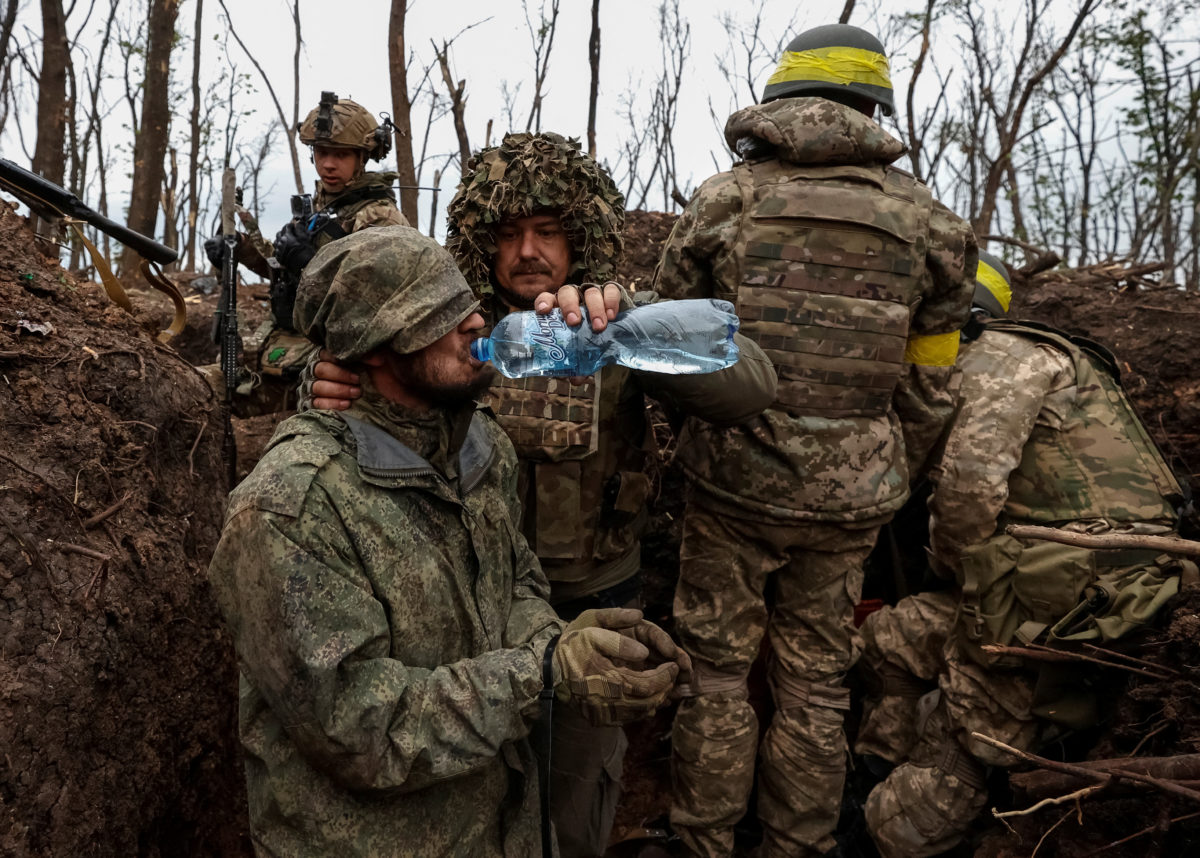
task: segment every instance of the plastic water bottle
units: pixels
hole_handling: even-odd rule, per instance
[[[671,374],[696,374],[717,371],[736,363],[739,351],[732,338],[740,326],[732,304],[723,300],[673,300],[636,307],[620,314],[600,333],[592,331],[584,308],[580,307],[583,323],[575,327],[568,326],[557,308],[548,314],[520,312],[507,315],[495,325],[490,337],[477,339],[471,343],[471,355],[481,361],[490,361],[500,373],[511,378],[538,376],[589,376],[605,365],[616,363],[641,371]]]

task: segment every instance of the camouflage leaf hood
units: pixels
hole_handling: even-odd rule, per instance
[[[905,152],[905,146],[873,120],[853,108],[820,97],[792,97],[752,106],[731,114],[724,129],[727,143],[734,152],[741,151],[739,143],[748,139],[760,140],[772,146],[780,159],[796,164],[812,164],[820,166],[890,164]]]
[[[471,158],[448,210],[449,221],[446,244],[472,288],[480,295],[493,294],[491,262],[496,250],[491,229],[504,219],[524,217],[551,210],[559,214],[572,248],[572,263],[567,282],[602,281],[613,278],[623,246],[624,199],[605,169],[580,149],[579,141],[551,133],[506,135],[499,146],[482,149]]]

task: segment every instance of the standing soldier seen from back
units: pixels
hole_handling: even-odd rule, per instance
[[[777,711],[761,747],[758,810],[764,829],[763,858],[819,855],[832,850],[845,773],[846,742],[841,725],[850,700],[842,678],[858,656],[851,611],[861,595],[863,563],[883,523],[902,505],[908,493],[907,457],[921,461],[954,405],[947,387],[970,302],[977,246],[969,226],[936,201],[923,184],[893,165],[905,148],[872,119],[875,108],[894,111],[888,61],[878,40],[856,27],[837,25],[807,31],[792,41],[766,87],[762,103],[734,113],[725,125],[727,143],[745,159],[701,185],[669,237],[654,287],[665,298],[720,298],[735,302],[744,332],[771,357],[779,374],[777,401],[759,417],[733,428],[688,421],[676,455],[691,480],[674,614],[681,644],[692,656],[695,680],[673,724],[673,823],[690,855],[727,856],[733,847],[733,826],[746,811],[758,748],[758,723],[747,698],[746,678],[765,633],[773,650],[768,676]]]
[[[551,583],[551,603],[565,620],[589,609],[639,604],[640,539],[652,490],[646,464],[655,444],[647,422],[644,392],[706,419],[732,423],[759,413],[773,398],[775,377],[769,362],[751,341],[737,337],[743,355],[735,366],[710,375],[678,376],[643,373],[612,365],[578,384],[562,378],[496,379],[484,399],[513,443],[519,459],[519,492],[523,508],[522,529]],[[615,283],[597,286],[613,276],[622,246],[623,199],[605,170],[571,141],[555,134],[508,134],[499,146],[481,150],[469,163],[450,208],[447,246],[492,318],[534,307],[535,300],[558,297],[569,322],[585,302],[593,328],[603,327],[616,310],[633,305],[630,294]],[[603,855],[615,813],[626,741],[620,728],[594,726],[566,708],[554,712],[551,805],[563,856]],[[316,376],[335,378],[328,364],[318,364]],[[313,387],[319,397],[330,391],[320,379]],[[316,405],[335,405],[318,397]]]
[[[252,376],[239,387],[235,410],[245,416],[289,409],[295,405],[295,389],[301,371],[317,351],[314,345],[296,331],[292,317],[297,285],[303,269],[316,252],[327,243],[365,228],[408,223],[397,207],[392,185],[398,180],[398,173],[366,171],[367,160],[381,161],[391,149],[391,121],[380,124],[370,112],[355,102],[327,92],[296,130],[301,143],[310,147],[318,178],[314,195],[293,196],[293,219],[281,229],[273,243],[264,240],[254,219],[245,212],[238,213],[250,233],[239,236],[238,262],[270,281],[271,316],[245,344]],[[205,245],[214,266],[220,261],[212,258],[217,246],[212,239]]]
[[[897,765],[871,793],[866,804],[867,827],[885,858],[935,856],[955,846],[987,802],[986,765],[1011,765],[1012,757],[970,737],[980,732],[1021,750],[1035,750],[1060,725],[1081,729],[1096,722],[1096,702],[1086,686],[1086,665],[1046,666],[1041,669],[983,651],[982,646],[1039,643],[1068,648],[1084,643],[1103,645],[1140,628],[1177,590],[1181,573],[1196,574],[1195,565],[1149,550],[1097,550],[1008,536],[1005,524],[1043,524],[1081,533],[1175,534],[1182,492],[1121,387],[1116,361],[1103,346],[1038,324],[1006,320],[1011,293],[1003,263],[981,253],[973,321],[960,358],[959,405],[931,469],[930,544],[935,571],[954,582],[953,589],[910,596],[869,616],[863,626],[863,663],[876,691],[866,702],[855,751]]]

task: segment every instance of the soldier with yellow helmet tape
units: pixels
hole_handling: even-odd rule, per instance
[[[1012,293],[1006,268],[993,256],[981,252],[974,300],[975,334],[965,337],[958,365],[957,406],[930,471],[930,557],[935,569],[954,586],[908,597],[865,618],[862,666],[872,689],[854,747],[870,770],[887,777],[871,791],[864,808],[867,828],[884,858],[917,858],[942,853],[958,844],[987,801],[986,766],[1008,766],[1013,758],[971,738],[973,731],[995,737],[1020,750],[1034,750],[1063,725],[1078,729],[1095,723],[1097,707],[1087,670],[1074,663],[1065,677],[1060,666],[1034,666],[989,655],[982,646],[1041,642],[1063,648],[1104,644],[1142,628],[1178,589],[1181,575],[1197,576],[1194,565],[1151,550],[1096,550],[1008,536],[1006,524],[1049,524],[1076,532],[1169,535],[1177,532],[1182,490],[1121,388],[1117,362],[1103,346],[1039,324],[1007,320]]]
[[[780,376],[776,401],[764,414],[735,427],[715,427],[692,421],[683,428],[677,458],[691,479],[675,605],[679,641],[692,657],[696,678],[673,723],[673,823],[690,855],[728,855],[753,782],[759,731],[745,681],[765,634],[774,649],[768,676],[777,709],[761,748],[758,800],[765,858],[830,853],[845,776],[846,744],[841,722],[850,700],[842,679],[859,654],[851,616],[861,593],[864,560],[885,523],[908,497],[908,459],[922,461],[953,409],[949,386],[961,329],[968,318],[977,250],[971,227],[935,200],[921,181],[891,165],[904,153],[903,145],[872,120],[875,109],[894,110],[887,60],[879,40],[854,26],[836,25],[811,29],[792,40],[766,86],[762,103],[736,112],[725,125],[726,141],[744,160],[701,185],[669,237],[653,287],[666,298],[722,298],[736,303],[744,332],[770,355]]]

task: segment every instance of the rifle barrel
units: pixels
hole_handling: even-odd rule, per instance
[[[72,193],[39,175],[24,168],[7,159],[0,158],[0,183],[41,215],[68,216],[84,221],[136,251],[146,258],[161,264],[173,263],[178,257],[177,252],[153,239],[101,215],[87,206]]]

